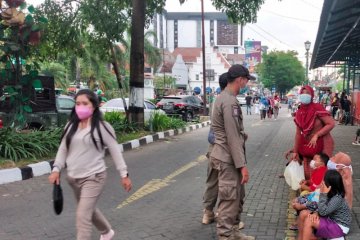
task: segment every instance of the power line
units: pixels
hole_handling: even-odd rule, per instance
[[[296,49],[296,47],[292,46],[291,46],[288,44],[279,39],[270,33],[265,30],[259,26],[254,24],[254,25],[264,32],[268,34],[268,35],[272,37],[281,43],[291,48],[292,49]]]
[[[310,22],[314,23],[315,22],[319,22],[318,20],[314,21],[316,20],[312,20],[297,18],[283,15],[267,10],[262,10],[264,11],[275,15],[281,17],[295,20],[300,21],[306,22]]]
[[[245,26],[247,27],[253,31],[267,40],[271,43],[273,44],[273,42],[269,39],[260,33],[256,31],[256,30],[249,26]]]
[[[311,6],[316,9],[320,10],[321,8],[318,7],[304,0],[299,0],[301,1],[310,6]]]

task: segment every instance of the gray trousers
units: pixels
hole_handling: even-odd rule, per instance
[[[90,240],[92,232],[92,224],[103,234],[108,232],[111,228],[111,225],[100,211],[100,210],[96,208],[96,203],[102,192],[105,184],[106,176],[107,176],[106,171],[84,178],[78,179],[72,178],[68,176],[67,179],[69,184],[72,188],[74,192],[77,203],[76,218],[77,240]]]
[[[235,168],[235,166],[221,161],[212,157],[211,161],[214,167],[218,172],[218,194],[219,202],[218,206],[217,231],[218,236],[231,236],[233,226],[239,224],[240,221],[239,216],[243,209],[243,202],[245,195],[245,190],[244,185],[240,184],[241,179],[242,177],[239,169]]]

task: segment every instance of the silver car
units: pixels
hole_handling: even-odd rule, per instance
[[[111,112],[115,111],[120,112],[125,112],[125,110],[122,98],[114,98],[116,99],[112,99],[107,102],[101,107],[100,108],[101,112],[105,113],[106,112]],[[157,109],[155,105],[151,102],[147,100],[144,100],[144,119],[145,121],[149,121],[151,114],[157,113],[161,114],[165,114],[166,113],[162,110],[161,109]],[[129,105],[129,98],[125,98],[126,104],[128,108]]]
[[[246,105],[246,102],[245,95],[237,95],[237,97],[236,97],[241,106]]]

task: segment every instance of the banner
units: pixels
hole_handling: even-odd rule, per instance
[[[261,62],[261,41],[245,41],[245,66],[249,69],[250,73],[254,73],[255,71],[255,67],[257,64]]]

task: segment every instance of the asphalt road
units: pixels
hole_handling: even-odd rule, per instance
[[[205,155],[208,146],[207,137],[209,126],[198,130],[162,140],[125,153],[124,156],[129,168],[130,176],[133,182],[133,190],[129,193],[125,193],[120,186],[119,175],[116,171],[111,159],[107,159],[108,171],[108,177],[105,190],[99,202],[98,206],[108,218],[116,232],[115,239],[132,239],[136,240],[143,239],[151,240],[164,239],[203,240],[216,239],[215,224],[205,226],[201,224],[202,210],[202,199],[206,174],[207,162]],[[287,113],[287,109],[283,108],[279,119],[261,121],[259,115],[245,115],[245,129],[249,136],[247,147],[248,164],[251,177],[250,182],[247,186],[247,196],[243,218],[246,225],[244,232],[255,236],[259,239],[283,239],[285,235],[288,194],[288,187],[278,176],[283,170],[283,162],[282,153],[291,146],[294,132],[293,124]],[[75,204],[71,190],[65,181],[62,182],[65,200],[63,213],[59,216],[55,215],[52,208],[51,197],[52,188],[47,181],[47,176],[41,176],[30,180],[0,185],[0,240],[18,240],[75,239]],[[92,239],[99,239],[99,234],[94,230]]]

